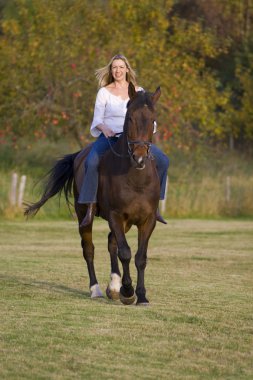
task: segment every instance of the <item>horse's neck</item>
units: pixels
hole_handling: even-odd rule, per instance
[[[127,137],[126,133],[122,133],[124,134],[122,135],[120,140],[122,153],[124,154],[128,154],[128,144]]]
[[[128,156],[128,149],[127,138],[123,135],[121,136],[120,136],[117,142],[111,148],[111,152],[116,156],[126,159]]]

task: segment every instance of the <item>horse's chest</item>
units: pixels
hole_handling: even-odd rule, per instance
[[[111,200],[115,204],[120,204],[123,208],[127,209],[130,207],[138,208],[139,205],[142,209],[149,208],[150,204],[157,201],[155,200],[159,198],[159,187],[156,181],[149,178],[136,178],[121,177],[116,181],[112,181],[112,185],[110,188],[110,194],[108,194]]]
[[[152,212],[152,210],[157,208],[159,197],[160,188],[158,176],[156,170],[150,166],[149,171],[138,171],[135,169],[122,170],[118,172],[115,169],[112,174],[107,170],[102,172],[100,177],[99,192],[99,202],[104,205],[107,204],[106,208],[121,210],[121,212],[130,215],[137,215],[140,213],[144,214]]]
[[[135,174],[135,177],[129,176],[130,177],[124,176],[115,181],[115,177],[113,180],[114,181],[118,191],[124,195],[125,195],[126,191],[130,196],[136,197],[141,196],[147,196],[147,197],[155,191],[156,186],[156,182],[152,177],[148,176],[145,177],[140,174],[139,176]]]

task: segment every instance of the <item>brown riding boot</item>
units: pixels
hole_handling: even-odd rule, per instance
[[[156,220],[164,224],[168,224],[167,223],[160,214],[159,211],[159,209],[157,209],[156,216]]]
[[[96,203],[89,203],[88,206],[86,213],[86,214],[80,225],[80,227],[84,227],[90,225],[92,223],[96,210]]]

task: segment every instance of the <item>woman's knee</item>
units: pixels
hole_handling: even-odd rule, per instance
[[[157,149],[154,153],[155,158],[157,166],[158,166],[167,170],[169,167],[170,162],[168,156],[163,153],[162,151]]]
[[[167,168],[168,170],[170,163],[169,157],[164,154],[163,155],[163,166]]]

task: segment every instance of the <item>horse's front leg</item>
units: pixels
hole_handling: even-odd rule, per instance
[[[126,240],[124,228],[124,224],[122,218],[115,213],[112,212],[110,216],[109,223],[111,229],[116,238],[118,249],[118,256],[122,264],[123,272],[122,282],[122,286],[120,289],[120,300],[125,304],[132,304],[135,300],[134,289],[132,285],[132,280],[130,276],[130,271],[129,267],[131,258],[131,251]]]
[[[137,304],[141,305],[145,305],[149,303],[146,297],[146,291],[144,283],[144,274],[146,266],[147,260],[147,251],[149,239],[154,229],[156,222],[153,217],[148,219],[144,225],[138,226],[138,249],[135,258],[135,263],[137,270],[138,275],[137,276],[137,283],[136,290],[137,300]]]

